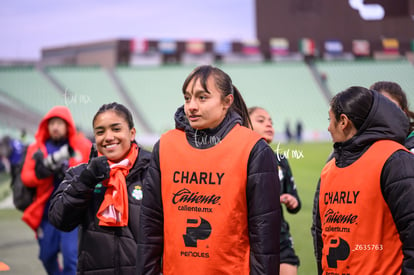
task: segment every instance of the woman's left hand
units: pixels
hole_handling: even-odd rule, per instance
[[[293,196],[289,194],[282,194],[280,197],[280,203],[285,204],[287,208],[291,209],[295,209],[298,205],[298,203],[297,199]]]

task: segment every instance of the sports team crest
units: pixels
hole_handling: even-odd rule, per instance
[[[143,194],[141,186],[137,186],[139,185],[135,186],[135,188],[132,193],[132,196],[137,200],[142,200],[143,196]]]

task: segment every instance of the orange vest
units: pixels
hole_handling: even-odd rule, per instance
[[[244,127],[237,125],[221,141],[214,137],[208,137],[209,140],[198,139],[198,143],[211,141],[218,142],[215,146],[207,149],[200,149],[193,147],[189,144],[183,131],[177,130],[169,131],[161,137],[159,153],[160,160],[162,201],[164,210],[164,242],[163,275],[178,274],[182,275],[191,274],[249,274],[249,261],[250,247],[248,229],[246,191],[248,158],[253,147],[261,137],[256,133]]]
[[[403,259],[402,246],[398,232],[389,208],[382,195],[380,184],[381,171],[386,160],[396,151],[401,149],[406,150],[403,146],[395,142],[387,140],[382,140],[374,143],[359,159],[349,166],[344,168],[338,168],[335,164],[335,158],[328,162],[322,171],[319,200],[319,207],[321,220],[323,245],[322,256],[322,267],[325,274],[400,274]]]

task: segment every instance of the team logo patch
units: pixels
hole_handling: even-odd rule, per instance
[[[132,196],[137,200],[142,200],[143,196],[143,194],[141,186],[137,186],[139,185],[135,186],[135,188],[132,193]]]

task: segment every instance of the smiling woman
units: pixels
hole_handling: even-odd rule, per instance
[[[122,274],[135,274],[136,259],[131,255],[136,255],[138,228],[139,221],[138,219],[142,196],[142,183],[148,165],[150,153],[139,147],[135,141],[136,132],[130,111],[123,105],[116,103],[102,105],[93,119],[95,143],[91,151],[88,164],[82,164],[66,172],[65,178],[52,198],[49,213],[49,217],[53,225],[62,230],[69,230],[81,225],[79,247],[77,273]],[[124,258],[118,255],[129,255]]]
[[[99,153],[106,156],[110,161],[117,162],[123,159],[127,155],[131,148],[131,144],[135,139],[136,131],[133,124],[132,117],[129,111],[123,109],[123,107],[114,108],[110,105],[104,105],[105,107],[100,109],[93,119],[93,125],[96,144],[96,147]]]

